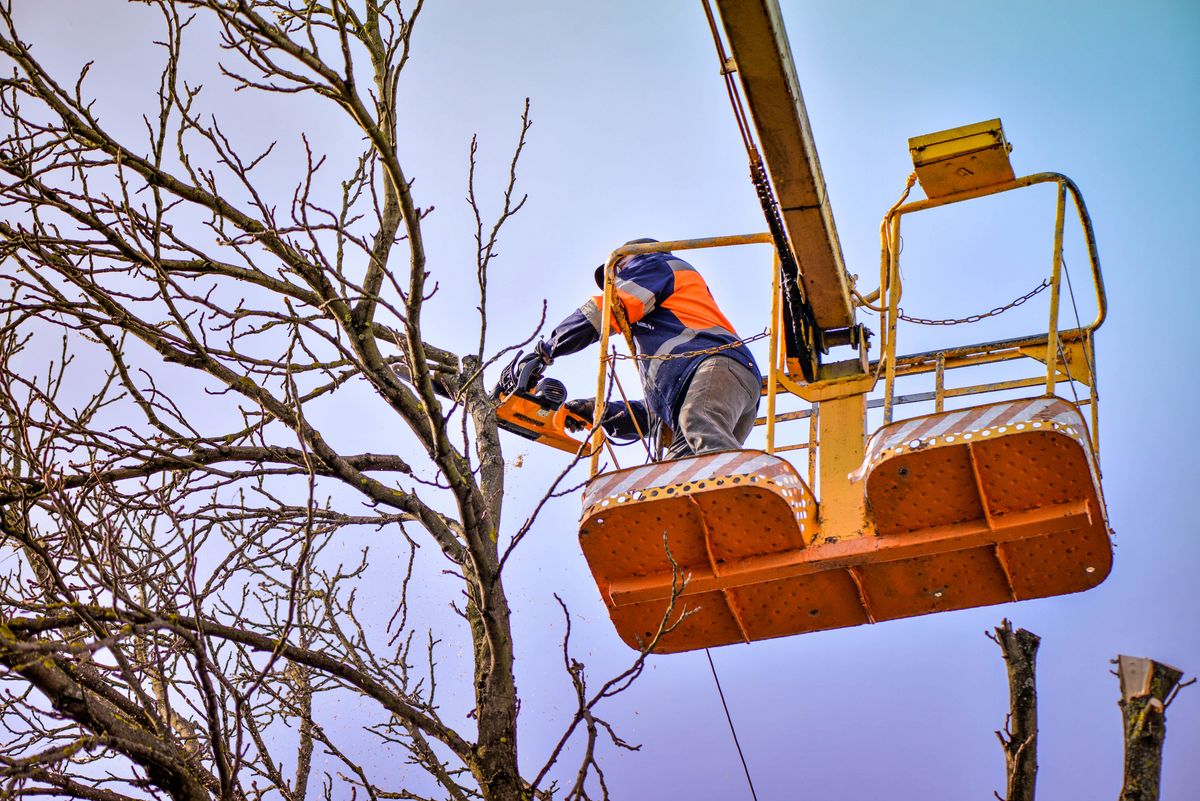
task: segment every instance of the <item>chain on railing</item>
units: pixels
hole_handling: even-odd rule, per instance
[[[898,315],[901,320],[915,324],[931,326],[947,326],[974,323],[990,317],[996,316],[1021,305],[1049,287],[1049,279],[1044,279],[1038,286],[1031,291],[1007,304],[994,308],[988,312],[976,314],[961,318],[935,319],[930,319],[906,315],[902,307],[897,309]]]
[[[736,348],[769,336],[769,331],[764,329],[759,334],[708,348],[678,353],[654,354],[641,354],[631,355],[613,352],[612,358],[619,360],[654,361],[658,360],[663,361],[709,355]]]

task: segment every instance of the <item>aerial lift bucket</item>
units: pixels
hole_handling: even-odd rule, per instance
[[[814,495],[786,461],[759,451],[724,452],[597,475],[586,487],[580,537],[583,550],[620,636],[631,647],[642,649],[659,636],[655,652],[666,653],[1080,591],[1103,582],[1111,567],[1111,547],[1098,473],[1083,419],[1076,407],[1056,397],[998,403],[911,419],[883,427],[869,441],[865,461],[850,479],[862,483],[873,524],[862,537],[822,538]]]
[[[869,442],[860,473],[879,542],[894,543],[893,554],[912,553],[908,558],[862,565],[860,569],[866,604],[873,621],[1079,592],[1100,584],[1111,570],[1112,550],[1098,470],[1082,415],[1076,406],[1060,398],[1045,397],[985,405],[907,420],[881,428]]]
[[[683,651],[712,645],[782,636],[797,631],[797,621],[819,598],[795,593],[795,584],[770,580],[795,564],[815,532],[816,506],[812,493],[788,462],[757,450],[720,452],[601,474],[591,480],[584,491],[580,543],[621,638],[637,650],[649,645],[663,624],[670,629],[661,637],[655,652]]]

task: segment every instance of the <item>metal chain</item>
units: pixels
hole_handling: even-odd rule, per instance
[[[903,308],[897,308],[899,319],[915,324],[933,326],[947,326],[974,323],[990,317],[998,315],[1021,305],[1049,287],[1049,279],[1044,279],[1038,286],[1031,291],[1005,305],[994,308],[988,312],[971,315],[963,318],[935,319],[930,319],[911,316],[905,314]]]
[[[727,350],[765,338],[769,335],[769,331],[765,330],[753,336],[720,345],[698,350],[679,353],[655,354],[651,355],[643,354],[638,354],[634,356],[618,353],[612,354],[616,360],[627,360],[648,361],[659,360],[663,361],[715,354]]]

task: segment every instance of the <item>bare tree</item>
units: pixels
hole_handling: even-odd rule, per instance
[[[509,534],[499,526],[506,471],[484,370],[501,355],[487,343],[487,275],[502,228],[523,206],[515,172],[530,126],[528,102],[495,216],[480,211],[471,143],[468,196],[476,221],[479,345],[462,357],[426,341],[422,323],[434,293],[414,183],[400,156],[398,88],[422,5],[386,0],[154,0],[139,11],[162,17],[158,106],[146,110],[140,137],[121,132],[91,92],[87,66],[78,75],[53,75],[19,33],[10,1],[0,5],[0,49],[10,69],[0,82],[3,326],[0,336],[0,743],[0,782],[10,797],[54,794],[89,799],[393,798],[514,799],[557,795],[556,774],[567,798],[607,796],[595,749],[602,740],[630,748],[598,715],[597,706],[638,676],[645,659],[591,691],[564,638],[563,661],[578,704],[551,754],[519,761],[514,642],[502,570],[532,522]],[[275,141],[240,147],[187,73],[184,43],[219,46],[224,84],[237,90],[321,104],[348,132],[338,150],[360,149],[356,159],[332,159],[301,133],[303,157],[281,199]],[[408,591],[417,583],[455,609],[471,643],[473,711],[449,714],[440,706],[439,637]],[[347,446],[349,414],[393,420],[395,452]],[[388,610],[365,601],[386,574]],[[330,713],[353,708],[353,726]],[[561,490],[566,470],[545,495]]]

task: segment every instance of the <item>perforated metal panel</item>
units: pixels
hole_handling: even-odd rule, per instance
[[[946,448],[898,455],[879,465],[872,474],[872,493],[870,498],[878,532],[890,535],[959,523],[984,517],[976,486],[969,455],[965,448]]]
[[[861,568],[864,588],[868,598],[873,620],[879,621],[1005,602],[1013,599],[1003,570],[994,557],[990,546],[965,550],[936,553],[917,558],[866,565]]]
[[[693,592],[701,579],[715,581],[753,571],[755,559],[775,557],[784,561],[805,547],[805,532],[815,529],[816,505],[811,492],[787,462],[757,451],[702,456],[623,471],[594,479],[584,497],[591,502],[581,522],[580,542],[621,637],[633,647],[640,647],[660,628],[670,600],[673,583],[691,582],[688,591],[677,598],[672,630],[658,650],[668,652],[780,635],[757,633],[762,630],[793,633],[771,623],[777,611],[794,618],[799,607],[814,608],[809,588],[757,583],[748,588]],[[632,581],[654,600],[614,603],[611,592],[613,585],[629,585]],[[675,483],[655,485],[664,479]]]
[[[1099,584],[1111,570],[1111,541],[1098,476],[1082,417],[1074,406],[1054,397],[986,405],[902,422],[878,431],[868,452],[864,481],[879,533],[895,550],[924,527],[957,526],[974,532],[918,558],[863,567],[864,582],[875,620],[1078,592]]]

